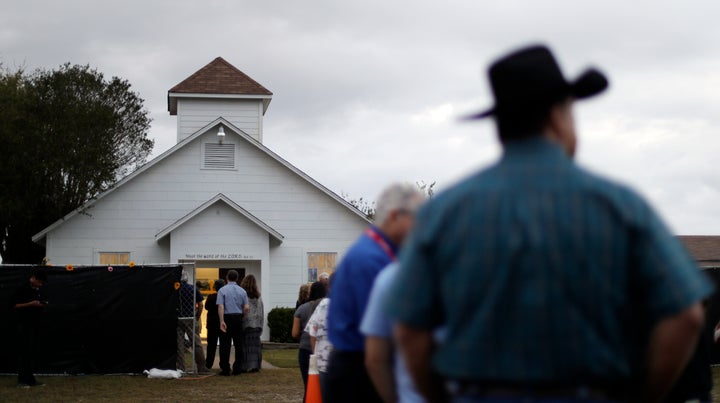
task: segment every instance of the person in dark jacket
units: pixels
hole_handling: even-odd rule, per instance
[[[11,307],[17,318],[17,330],[19,359],[18,372],[18,387],[25,388],[44,385],[35,379],[33,372],[37,357],[38,324],[44,313],[48,302],[44,299],[41,291],[47,280],[47,273],[39,268],[32,272],[28,282],[16,289],[11,301]]]
[[[207,374],[208,372],[204,366],[206,362],[202,346],[201,339],[194,322],[197,317],[197,312],[202,309],[202,303],[203,297],[198,288],[188,283],[188,273],[183,271],[181,277],[181,282],[178,297],[179,299],[177,313],[177,349],[176,368],[185,372],[185,336],[194,344],[194,360],[197,367],[197,372],[201,374]]]
[[[206,323],[207,337],[206,369],[212,369],[215,359],[220,332],[220,322],[217,307],[217,291],[226,284],[223,279],[217,279],[214,283],[214,292],[206,297],[205,308],[207,311]]]
[[[306,391],[307,385],[309,366],[309,360],[312,350],[309,333],[304,330],[312,314],[322,299],[326,296],[327,292],[324,284],[318,281],[311,284],[308,301],[301,305],[295,312],[291,334],[294,338],[299,339],[298,359],[301,375],[304,385]],[[303,402],[305,402],[305,393],[303,397]]]

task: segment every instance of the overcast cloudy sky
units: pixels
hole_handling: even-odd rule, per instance
[[[403,1],[183,1],[127,0],[123,2],[0,0],[0,63],[9,68],[53,69],[66,62],[90,65],[106,75],[127,79],[144,100],[153,120],[150,136],[156,140],[155,157],[175,144],[176,119],[167,113],[167,90],[219,55],[275,93],[265,118],[264,141],[267,146],[335,192],[374,200],[382,187],[393,180],[435,182],[439,190],[495,160],[500,152],[491,122],[459,123],[458,117],[492,104],[485,73],[488,62],[505,51],[530,42],[544,42],[553,48],[567,76],[572,78],[588,65],[598,66],[608,74],[612,85],[605,94],[575,106],[580,139],[578,163],[635,187],[653,203],[677,234],[720,234],[720,171],[714,166],[720,151],[720,30],[718,1],[572,1],[483,1],[477,0]]]

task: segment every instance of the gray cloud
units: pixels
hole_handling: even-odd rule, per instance
[[[492,104],[484,71],[489,60],[511,48],[534,40],[552,44],[568,77],[593,64],[601,67],[611,76],[611,88],[604,96],[576,105],[578,128],[581,138],[580,163],[631,185],[647,196],[679,234],[720,234],[720,222],[713,205],[720,195],[720,173],[712,166],[718,149],[720,120],[715,111],[720,99],[720,52],[714,44],[720,40],[720,30],[714,20],[720,12],[720,3],[709,1],[636,1],[576,2],[565,0],[541,2],[527,0],[489,3],[468,0],[341,3],[327,0],[303,2],[205,1],[129,1],[113,4],[86,0],[5,2],[0,20],[0,62],[7,67],[54,68],[65,62],[91,65],[108,76],[127,78],[152,112],[157,155],[175,144],[175,118],[167,115],[167,90],[219,55],[275,93],[265,120],[265,144],[331,189],[357,197],[374,198],[385,183],[395,180],[437,182],[440,189],[494,160],[499,154],[491,122],[459,123],[456,117]]]

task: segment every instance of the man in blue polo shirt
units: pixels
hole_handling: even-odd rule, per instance
[[[504,56],[491,66],[489,74],[496,103],[493,108],[474,117],[494,116],[504,152],[499,161],[439,195],[418,212],[415,226],[401,257],[400,270],[386,301],[389,312],[400,324],[394,331],[415,383],[430,401],[444,400],[442,385],[454,402],[601,402],[614,401],[657,402],[666,393],[691,355],[704,319],[700,302],[713,288],[677,239],[673,237],[647,203],[631,190],[587,172],[573,161],[576,143],[572,111],[572,101],[597,94],[608,86],[605,76],[592,68],[573,81],[566,81],[550,51],[543,46],[530,46]],[[442,344],[433,344],[432,330],[445,325],[446,337]]]
[[[232,367],[232,375],[240,375],[242,372],[242,357],[244,338],[242,320],[243,314],[249,313],[249,302],[247,294],[245,290],[237,284],[239,273],[235,270],[230,270],[226,277],[228,283],[219,290],[217,296],[217,306],[220,323],[220,349],[219,353],[220,359],[221,376],[230,376],[230,360],[231,340],[235,350],[235,360]]]
[[[393,184],[384,190],[377,200],[375,216],[376,225],[370,226],[349,250],[338,266],[334,276],[328,315],[328,336],[334,348],[328,363],[328,378],[327,403],[340,402],[368,402],[381,401],[370,380],[364,366],[364,338],[359,329],[375,277],[383,268],[396,259],[397,251],[412,226],[414,212],[424,200],[422,193],[415,186],[408,184]]]

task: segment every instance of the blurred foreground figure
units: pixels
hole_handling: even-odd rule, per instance
[[[711,323],[706,323],[704,329],[701,331],[695,351],[689,361],[684,370],[675,383],[673,387],[665,397],[664,403],[675,403],[684,402],[706,403],[712,402],[712,396],[713,382],[711,356],[712,356],[713,336],[715,326]],[[703,306],[706,312],[710,303],[710,299],[703,300]]]
[[[327,321],[329,338],[334,348],[329,358],[326,388],[327,403],[341,403],[356,402],[369,403],[382,401],[371,381],[365,368],[365,339],[360,330],[360,326],[375,278],[382,269],[395,260],[399,248],[403,243],[413,224],[415,212],[424,200],[424,195],[412,184],[393,184],[384,189],[376,202],[375,225],[370,226],[347,252],[335,271]]]
[[[574,101],[600,93],[608,86],[604,74],[589,68],[575,80],[567,81],[550,51],[541,45],[520,49],[496,61],[488,70],[496,105],[472,118],[494,117],[504,152],[499,161],[437,196],[418,212],[414,229],[400,258],[401,267],[387,300],[389,313],[400,323],[394,330],[415,383],[430,401],[449,399],[456,402],[659,401],[671,386],[692,353],[704,319],[700,301],[711,293],[713,288],[677,239],[673,237],[647,203],[631,190],[588,172],[573,162],[576,145],[572,108]],[[446,341],[435,346],[432,330],[445,325]]]

